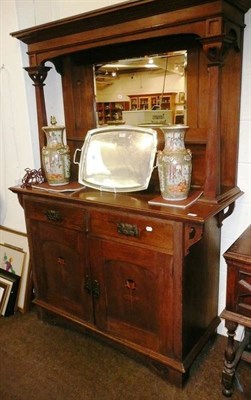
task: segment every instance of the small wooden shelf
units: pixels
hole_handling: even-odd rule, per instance
[[[169,92],[171,93],[166,93],[162,95],[161,93],[151,94],[145,94],[129,95],[130,101],[130,110],[150,110],[154,108],[152,107],[159,107],[164,110],[170,110],[175,111],[175,100],[177,93],[175,92]]]
[[[129,102],[98,102],[97,104],[98,124],[100,125],[107,124],[110,122],[117,122],[121,121],[122,123],[122,111],[126,111],[129,110]]]

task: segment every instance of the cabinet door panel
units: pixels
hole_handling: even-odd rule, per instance
[[[172,280],[172,274],[173,264],[171,256],[142,248],[100,240],[95,242],[90,240],[90,256],[93,273],[93,279],[97,279],[100,284],[100,296],[95,303],[96,321],[98,328],[118,337],[123,338],[152,350],[159,351],[165,354],[172,353],[173,343],[173,327],[172,320],[173,316],[172,309],[173,305]]]
[[[60,311],[61,310],[88,321],[93,321],[93,312],[91,296],[85,292],[85,281],[88,271],[85,260],[85,236],[79,232],[35,221],[30,221],[29,226],[31,241],[31,245],[33,257],[32,261],[36,295],[36,299],[41,300],[55,307]]]

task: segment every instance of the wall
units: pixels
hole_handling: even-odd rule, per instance
[[[40,155],[38,149],[37,126],[34,88],[28,74],[21,68],[29,65],[26,53],[26,46],[10,36],[10,32],[16,31],[40,24],[103,7],[119,3],[121,0],[72,0],[68,2],[61,0],[0,0],[0,83],[1,87],[0,96],[0,119],[1,123],[0,140],[0,224],[25,233],[25,223],[23,213],[16,196],[8,190],[8,187],[18,184],[25,173],[25,168],[40,168]],[[55,114],[59,116],[58,122],[63,124],[62,104],[59,104],[54,100],[61,97],[56,95],[60,90],[58,79],[54,79],[53,71],[48,78],[49,84],[45,92],[47,104],[47,115]],[[48,92],[48,87],[52,88]]]
[[[8,33],[46,22],[91,10],[97,8],[119,3],[121,0],[72,0],[67,2],[63,0],[12,0],[0,0],[0,18],[1,32],[0,53],[1,113],[0,118],[1,122],[0,143],[0,225],[24,232],[25,228],[23,213],[16,196],[9,191],[7,187],[15,185],[23,175],[25,167],[34,168],[39,168],[39,158],[37,138],[37,129],[34,92],[30,79],[21,67],[29,65],[24,47],[18,40],[12,38]],[[251,222],[251,111],[251,9],[246,16],[246,25],[244,45],[244,55],[241,106],[240,133],[239,164],[238,184],[245,193],[236,203],[235,212],[224,222],[222,232],[222,245],[221,252],[223,253]],[[225,300],[226,265],[222,256],[221,261],[221,275],[219,291],[219,312],[224,308]],[[46,91],[46,98],[50,100],[49,112],[53,112],[61,109],[61,105],[55,106],[55,91],[61,90],[57,87]],[[226,333],[222,324],[218,332]]]
[[[163,89],[164,71],[163,69],[162,73],[150,72],[137,72],[130,74],[121,74],[118,79],[114,80],[112,85],[97,90],[97,101],[101,102],[116,101],[130,101],[128,95],[152,93],[161,93]],[[184,76],[172,73],[173,74],[167,74],[165,81],[164,92],[185,92],[185,80]]]

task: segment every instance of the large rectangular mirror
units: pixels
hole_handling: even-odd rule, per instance
[[[133,125],[163,125],[175,123],[186,123],[186,78],[187,52],[184,50],[165,53],[147,55],[143,57],[131,58],[95,65],[96,98],[97,126],[108,125],[118,125],[122,124]]]

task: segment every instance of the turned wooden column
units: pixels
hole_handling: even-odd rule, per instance
[[[34,83],[33,84],[35,87],[36,100],[37,110],[37,114],[38,128],[40,148],[40,156],[41,154],[41,150],[45,143],[45,137],[44,133],[41,128],[47,125],[47,119],[45,103],[44,92],[43,88],[44,84],[44,80],[46,79],[48,72],[52,67],[48,67],[41,65],[38,66],[32,66],[24,68],[28,73],[30,77]]]
[[[227,344],[225,351],[225,356],[224,367],[222,373],[222,383],[223,387],[222,392],[227,398],[232,396],[235,384],[235,375],[240,359],[250,363],[251,361],[251,355],[250,351],[251,341],[251,319],[243,316],[239,314],[231,312],[225,309],[220,316],[225,319],[225,326],[227,330],[228,339]],[[244,327],[244,336],[241,342],[236,342],[235,337],[236,331],[239,324]]]

